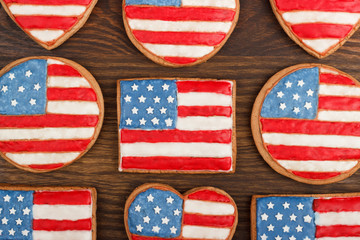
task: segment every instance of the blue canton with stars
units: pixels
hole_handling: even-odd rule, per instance
[[[11,70],[0,77],[0,114],[9,115],[23,115],[44,114],[46,106],[46,90],[47,68],[47,61],[42,59],[31,59],[11,69]]]
[[[317,67],[311,68],[301,69],[294,72],[281,79],[266,97],[263,103],[261,111],[261,116],[267,118],[285,118],[308,119],[315,119],[317,115],[318,101],[319,77],[319,68]]]
[[[161,129],[174,129],[176,125],[177,113],[177,88],[175,80],[168,80],[154,79],[152,80],[144,80],[122,81],[120,82],[121,94],[121,111],[120,128],[124,129],[146,129],[150,130]]]
[[[32,211],[33,201],[33,191],[22,191],[0,190],[0,240],[8,240],[12,239],[21,240],[29,240],[33,239],[32,234],[32,223],[33,215]]]
[[[181,234],[182,212],[183,200],[179,196],[172,192],[151,188],[141,193],[134,200],[129,208],[128,219],[128,223],[130,232],[137,235],[155,237],[170,238],[177,237]]]
[[[264,240],[314,240],[316,227],[314,222],[315,220],[315,216],[312,208],[313,202],[313,198],[309,197],[266,197],[257,199],[257,210],[256,214],[257,222],[257,240]]]

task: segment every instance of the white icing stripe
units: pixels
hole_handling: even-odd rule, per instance
[[[234,214],[235,209],[234,209],[233,205],[226,203],[212,202],[208,201],[192,200],[186,200],[184,204],[184,211],[187,213],[199,214],[208,215],[230,215]]]
[[[184,238],[199,239],[208,239],[215,240],[213,239],[225,240],[229,236],[230,230],[231,229],[225,228],[204,227],[196,226],[194,226],[184,225],[182,231],[182,235]]]
[[[211,7],[219,7],[230,8],[234,9],[236,6],[236,0],[182,0],[182,6],[197,6],[202,7],[200,6]]]
[[[62,30],[29,30],[30,34],[34,36],[36,38],[42,41],[43,42],[47,42],[52,41],[57,39],[64,34],[64,31]]]
[[[33,204],[33,215],[34,219],[41,219],[62,220],[77,220],[91,218],[92,216],[92,206],[90,205],[39,205],[35,204],[34,206]]]
[[[298,146],[321,147],[344,148],[351,148],[360,149],[360,137],[350,136],[326,135],[316,135],[294,134],[272,133],[263,133],[263,138],[266,143],[274,145]]]
[[[50,65],[55,64],[60,65],[64,65],[66,64],[58,60],[53,59],[49,58],[51,59],[47,59],[47,64]]]
[[[322,39],[304,39],[302,40],[304,44],[317,51],[318,52],[322,53],[324,52],[332,46],[338,43],[339,43],[340,39],[324,38]]]
[[[350,86],[332,85],[320,84],[319,89],[319,93],[320,95],[339,96],[360,96],[360,88],[356,86]]]
[[[204,56],[212,52],[214,48],[213,46],[199,46],[179,45],[159,44],[155,44],[143,43],[144,47],[148,49],[150,51],[159,56],[178,57],[199,58]]]
[[[67,77],[49,76],[47,80],[47,86],[50,87],[73,88],[71,87],[84,87],[89,88],[91,87],[89,83],[85,78],[81,77]]]
[[[25,140],[36,139],[40,140],[55,139],[86,139],[92,137],[95,129],[92,127],[86,127],[82,128],[51,128],[29,129],[0,129],[0,141],[15,140]]]
[[[172,21],[152,20],[128,19],[129,25],[131,29],[136,30],[159,31],[171,31],[180,32],[184,31],[195,32],[223,32],[227,33],[231,27],[232,22],[221,22],[199,21]]]
[[[122,143],[120,148],[122,157],[132,156],[136,157],[153,156],[162,156],[185,157],[225,157],[232,156],[232,144],[206,143],[132,143],[126,144]]]
[[[213,93],[195,92],[192,92],[188,93],[178,93],[177,95],[178,105],[181,106],[232,106],[232,96],[220,94]]]
[[[89,115],[94,114],[92,115],[97,115],[99,114],[99,110],[98,106],[96,102],[80,101],[48,101],[47,106],[47,112],[49,113],[64,114],[85,115]]]
[[[334,212],[320,213],[316,212],[315,215],[315,221],[316,225],[322,226],[341,225],[360,225],[360,212],[359,212],[353,211],[355,212]]]
[[[90,231],[73,230],[63,231],[43,231],[35,230],[37,231],[33,231],[33,239],[36,240],[65,240],[63,239],[70,240],[80,240],[78,239],[85,240],[91,240],[92,238],[92,232]]]
[[[300,161],[282,160],[278,160],[278,163],[285,168],[291,170],[295,171],[299,171],[322,172],[338,172],[347,171],[353,168],[358,162],[359,161]]]
[[[335,75],[338,75],[339,73],[337,71],[326,68],[320,68],[320,72],[323,73],[327,73]]]
[[[21,165],[40,164],[51,164],[62,163],[66,163],[75,159],[80,155],[80,152],[68,152],[64,153],[6,153],[5,155],[13,161]]]
[[[194,131],[201,130],[217,130],[232,129],[232,118],[226,117],[221,117],[217,116],[211,117],[199,117],[196,116],[192,117],[178,118],[176,124],[176,128],[182,130],[190,130]]]
[[[306,10],[308,11],[298,11],[286,12],[282,14],[284,20],[292,24],[311,23],[320,23],[343,24],[348,24],[352,25],[357,23],[358,22],[360,18],[360,14],[359,13],[337,12],[315,11],[310,11]]]
[[[360,122],[360,111],[328,111],[320,110],[318,115],[318,119],[324,121],[329,121],[348,122]]]
[[[86,10],[86,6],[74,5],[61,5],[57,6],[43,5],[11,4],[9,8],[13,15],[30,15],[51,16],[77,16],[81,14]]]

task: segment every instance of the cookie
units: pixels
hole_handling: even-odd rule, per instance
[[[53,49],[59,46],[79,30],[84,25],[91,13],[97,1],[98,0],[0,0],[4,9],[15,23],[28,35],[36,42],[47,50]]]
[[[209,1],[187,0],[123,0],[123,18],[126,31],[133,44],[146,56],[155,62],[162,65],[172,67],[179,67],[195,65],[206,61],[218,52],[225,43],[234,29],[238,19],[240,4],[238,0],[213,0]]]
[[[0,186],[0,208],[1,212],[0,239],[4,239],[8,240],[13,239],[19,240],[36,239],[40,240],[59,239],[67,239],[96,240],[96,190],[93,188],[67,187],[25,187],[5,185]]]
[[[317,239],[321,240],[330,239],[356,239],[359,237],[360,193],[346,193],[342,194],[326,194],[304,195],[281,195],[253,196],[251,206],[251,240],[287,239],[292,240],[299,239],[304,240]]]
[[[62,58],[50,57],[31,57],[18,60],[8,65],[0,71],[0,156],[19,168],[33,172],[45,172],[57,169],[67,165],[78,159],[88,151],[94,143],[98,136],[102,125],[104,112],[103,99],[100,88],[93,76],[84,68],[76,63]]]
[[[310,54],[318,58],[323,58],[333,53],[345,43],[355,32],[359,28],[360,12],[360,1],[324,0],[270,0],[274,12],[279,22],[289,37]]]
[[[347,74],[329,66],[317,64],[301,64],[284,69],[276,74],[267,82],[258,95],[253,108],[251,123],[253,136],[258,150],[267,163],[277,172],[298,181],[310,184],[327,184],[342,180],[353,174],[359,167],[360,152],[358,142],[360,134],[360,107],[360,83]]]
[[[178,78],[172,79],[161,78],[157,79],[142,79],[118,80],[118,100],[119,146],[119,170],[127,172],[166,172],[189,173],[227,173],[235,171],[236,154],[235,105],[235,81],[230,80],[192,79],[184,79]]]
[[[161,184],[149,183],[141,186],[135,189],[126,201],[124,218],[126,230],[129,240],[152,239],[208,239],[231,240],[236,229],[238,218],[238,214],[236,205],[232,197],[222,190],[211,187],[202,187],[193,189],[182,195],[170,186]]]

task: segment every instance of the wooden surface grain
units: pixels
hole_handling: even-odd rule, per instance
[[[239,223],[233,239],[250,240],[250,202],[252,194],[271,194],[332,193],[360,191],[360,171],[351,177],[338,183],[321,186],[314,186],[296,182],[273,171],[260,156],[253,142],[250,126],[250,118],[252,106],[257,94],[263,85],[273,74],[288,66],[301,63],[323,63],[337,68],[360,80],[360,33],[358,32],[341,48],[333,54],[322,60],[315,59],[290,40],[281,28],[271,10],[269,2],[264,0],[241,1],[240,19],[232,35],[219,53],[205,63],[189,68],[174,69],[160,66],[147,59],[131,43],[125,33],[121,13],[121,0],[100,0],[83,28],[57,49],[50,51],[43,49],[22,32],[5,13],[4,9],[0,9],[0,68],[17,59],[30,56],[55,56],[67,58],[80,64],[89,70],[99,82],[105,101],[105,116],[103,128],[96,143],[85,156],[69,166],[55,172],[38,174],[23,171],[0,158],[0,183],[67,186],[71,185],[96,187],[98,192],[97,235],[100,240],[118,239],[127,240],[123,220],[124,207],[127,196],[138,186],[144,183],[153,182],[168,184],[182,193],[195,187],[204,186],[212,186],[220,188],[229,193],[236,201],[239,212]],[[237,83],[236,123],[237,127],[237,163],[235,174],[205,175],[118,173],[117,168],[118,159],[116,105],[116,79],[159,76],[168,77],[216,78],[235,79]]]

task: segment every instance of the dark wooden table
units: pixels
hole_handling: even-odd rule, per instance
[[[118,0],[100,0],[83,28],[60,47],[51,51],[45,50],[26,36],[6,14],[4,10],[0,10],[0,68],[19,58],[44,55],[63,57],[78,62],[92,73],[101,86],[105,101],[105,116],[103,128],[96,143],[85,156],[69,166],[54,172],[42,174],[29,173],[15,167],[4,160],[0,160],[0,183],[29,184],[43,186],[51,185],[64,186],[72,185],[85,186],[95,186],[98,192],[97,231],[98,239],[127,239],[123,218],[124,207],[127,196],[138,186],[144,183],[153,182],[169,184],[183,193],[194,187],[208,185],[221,188],[228,192],[237,203],[239,214],[239,223],[233,239],[250,240],[250,198],[254,194],[289,193],[327,193],[360,191],[360,172],[339,183],[322,186],[314,186],[296,182],[273,171],[260,156],[253,142],[250,126],[250,117],[252,106],[257,94],[269,77],[285,67],[296,64],[310,62],[328,64],[348,73],[360,80],[360,33],[356,33],[344,46],[324,60],[318,60],[309,55],[292,41],[281,28],[271,10],[269,2],[265,0],[242,1],[239,21],[233,34],[220,52],[207,62],[197,66],[188,68],[174,69],[160,66],[149,60],[132,45],[124,30],[121,11],[122,2]],[[203,175],[163,174],[140,174],[118,173],[117,168],[118,159],[116,105],[116,80],[124,78],[159,77],[196,77],[222,79],[235,79],[237,83],[237,108],[236,112],[237,134],[237,165],[235,174]]]

